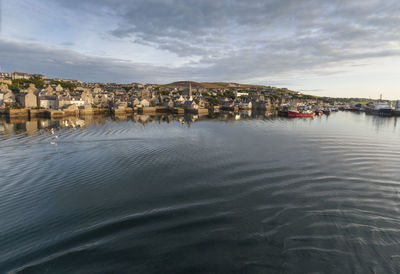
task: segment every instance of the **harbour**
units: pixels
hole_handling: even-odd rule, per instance
[[[89,115],[64,117],[60,119],[32,118],[0,118],[0,214],[2,222],[0,229],[0,264],[2,272],[66,273],[76,271],[91,272],[113,270],[119,272],[205,272],[334,272],[338,268],[348,272],[400,272],[397,257],[400,251],[396,242],[399,237],[397,231],[399,199],[398,195],[399,159],[397,149],[400,131],[397,117],[382,117],[358,112],[342,111],[316,117],[291,119],[245,111],[215,115],[134,114],[130,115]]]

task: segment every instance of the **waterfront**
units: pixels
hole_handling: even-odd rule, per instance
[[[15,271],[40,273],[103,272],[132,273],[194,273],[198,272],[239,273],[349,272],[366,273],[400,272],[400,199],[398,142],[400,133],[397,117],[388,118],[368,116],[363,113],[340,112],[312,119],[298,119],[232,114],[211,119],[196,116],[142,115],[115,117],[92,116],[59,120],[36,119],[31,121],[17,120],[0,120],[0,272]]]

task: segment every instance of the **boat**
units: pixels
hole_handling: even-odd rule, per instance
[[[318,109],[316,111],[315,109],[315,114],[318,116],[322,116],[323,112],[322,110]]]
[[[311,111],[302,111],[302,112],[295,110],[288,110],[288,116],[289,118],[304,117],[313,117],[311,118],[315,117],[315,112]]]
[[[339,109],[336,107],[331,107],[330,110],[332,112],[338,112]]]
[[[322,111],[325,115],[329,115],[331,112],[330,108],[328,107],[324,107],[322,110]]]
[[[278,115],[284,117],[288,117],[288,111],[286,110],[278,110]]]
[[[386,102],[381,101],[376,103],[371,107],[366,108],[366,113],[369,114],[381,116],[392,116],[392,107]]]
[[[353,105],[348,105],[346,106],[345,106],[344,110],[347,111],[357,111],[357,108]]]

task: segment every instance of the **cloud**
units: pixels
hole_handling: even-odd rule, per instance
[[[328,71],[330,67],[334,68],[339,58],[344,65],[347,59],[353,67],[351,62],[357,59],[373,58],[387,56],[400,55],[400,52],[384,51],[373,51],[355,54],[334,51],[326,47],[322,41],[318,44],[314,42],[313,49],[319,52],[329,52],[325,58],[313,54],[312,48],[309,55],[300,53],[288,57],[284,51],[278,51],[279,44],[270,43],[271,50],[278,50],[273,56],[267,52],[248,50],[243,50],[234,56],[228,56],[224,58],[203,60],[200,65],[196,62],[180,67],[158,66],[134,62],[127,60],[87,55],[71,50],[47,47],[37,43],[24,43],[0,39],[0,59],[2,68],[6,70],[26,71],[33,73],[43,73],[50,77],[62,77],[87,81],[110,82],[141,82],[164,83],[180,80],[189,79],[199,81],[230,81],[259,82],[267,84],[270,78],[293,75],[300,71],[306,76],[322,74],[327,75],[340,72],[334,70]],[[322,71],[320,67],[321,63],[325,64],[326,68]],[[300,40],[298,44],[309,43]]]
[[[3,70],[10,71],[24,71],[34,73],[42,73],[49,77],[60,77],[72,79],[78,79],[86,81],[113,82],[132,82],[137,81],[144,82],[156,79],[163,81],[174,77],[173,72],[166,68],[133,63],[133,62],[126,60],[99,57],[86,55],[70,50],[55,48],[50,48],[39,44],[29,43],[23,43],[0,39],[0,64]]]
[[[0,60],[2,66],[14,70],[26,70],[92,81],[111,81],[166,82],[185,79],[205,81],[230,81],[263,82],[267,84],[270,79],[280,79],[301,74],[307,76],[337,74],[372,62],[371,59],[400,56],[400,2],[396,0],[381,1],[377,0],[352,1],[348,0],[321,1],[317,0],[253,0],[249,1],[227,0],[138,0],[134,1],[120,0],[109,1],[103,0],[53,0],[48,2],[50,6],[58,5],[58,12],[69,11],[69,16],[76,14],[77,18],[85,18],[85,22],[96,22],[103,21],[109,23],[109,28],[90,26],[92,31],[112,43],[122,42],[142,45],[164,51],[154,51],[160,53],[167,51],[180,60],[185,61],[171,67],[146,64],[119,58],[90,56],[79,51],[79,44],[85,40],[74,43],[63,40],[56,44],[76,50],[75,51],[58,48],[49,48],[37,41],[31,44],[8,40],[0,40]],[[74,29],[67,33],[79,33],[82,29]]]
[[[145,0],[129,1],[117,0],[113,1],[95,0],[78,1],[74,0],[55,0],[60,4],[67,8],[101,12],[116,21],[117,27],[109,33],[114,36],[120,38],[135,37],[135,42],[151,44],[156,47],[173,52],[180,56],[220,57],[233,54],[245,48],[254,49],[268,47],[268,44],[263,44],[266,38],[282,41],[281,48],[290,48],[290,44],[284,44],[289,37],[293,42],[306,37],[309,41],[322,39],[328,42],[330,47],[337,49],[357,50],[363,49],[367,46],[385,46],[390,42],[399,41],[400,2],[396,0],[381,1],[377,0],[356,1],[344,0],[327,1],[307,0],[302,1],[290,0],[257,0],[247,1],[223,0],[219,1],[211,0]]]

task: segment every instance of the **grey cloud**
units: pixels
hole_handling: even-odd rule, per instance
[[[88,56],[70,50],[50,48],[45,47],[39,44],[21,43],[0,39],[0,64],[3,70],[10,71],[24,71],[32,73],[42,73],[50,77],[60,77],[88,81],[111,82],[135,82],[133,81],[146,82],[156,79],[163,81],[174,77],[174,72],[162,67],[157,67],[141,64],[136,64],[126,60]]]
[[[206,59],[210,57],[217,59],[235,55],[239,51],[249,49],[257,50],[260,46],[268,50],[268,45],[262,44],[266,37],[272,37],[278,41],[281,49],[294,53],[310,47],[306,45],[300,45],[300,48],[293,48],[290,41],[287,45],[288,38],[295,42],[299,39],[306,38],[309,43],[318,43],[321,39],[326,40],[329,48],[351,50],[356,52],[367,47],[386,47],[390,42],[399,41],[400,2],[396,0],[381,1],[377,0],[354,1],[348,0],[321,1],[317,0],[254,0],[250,1],[228,0],[217,1],[213,0],[143,0],[131,1],[117,0],[113,1],[97,0],[54,0],[65,7],[104,13],[115,21],[118,27],[109,33],[114,36],[120,38],[133,37],[135,42],[149,45],[175,53],[179,56],[198,56]],[[313,52],[318,55],[323,53]]]
[[[322,1],[318,0],[254,0],[250,1],[222,0],[138,0],[134,1],[114,0],[52,0],[64,8],[85,12],[87,17],[98,16],[113,23],[116,27],[112,31],[100,29],[114,39],[122,39],[172,52],[180,56],[196,56],[198,61],[180,68],[170,68],[136,63],[129,61],[86,56],[75,52],[56,49],[49,50],[37,45],[15,44],[1,40],[0,57],[3,67],[14,69],[42,72],[52,75],[59,71],[71,78],[86,77],[82,80],[99,81],[108,81],[169,82],[175,80],[189,79],[204,81],[245,81],[249,79],[279,77],[293,72],[326,73],[325,69],[345,64],[354,66],[353,62],[368,63],[368,59],[395,56],[400,56],[400,2],[396,0],[365,0],[361,1],[347,0]]]
[[[39,44],[21,43],[0,39],[0,57],[2,69],[10,71],[14,70],[35,73],[43,73],[49,77],[60,77],[87,81],[110,82],[136,82],[167,83],[173,81],[184,80],[207,81],[228,81],[251,82],[257,78],[266,80],[256,83],[267,84],[270,77],[283,77],[291,73],[301,72],[308,75],[321,74],[322,63],[324,68],[335,67],[339,58],[342,62],[397,55],[400,56],[400,52],[391,50],[372,50],[361,53],[351,53],[332,49],[326,46],[323,40],[310,46],[308,41],[298,41],[293,44],[293,48],[300,47],[303,43],[303,49],[307,49],[309,53],[298,52],[289,56],[285,50],[280,51],[278,42],[270,44],[270,50],[277,52],[271,55],[269,51],[259,50],[255,51],[251,49],[238,51],[237,54],[216,59],[208,58],[199,63],[194,63],[177,68],[136,63],[128,60],[89,56],[69,50],[45,47]],[[314,51],[326,54],[322,56],[314,55]],[[340,73],[336,70],[329,72],[324,71],[323,74],[334,73]]]

